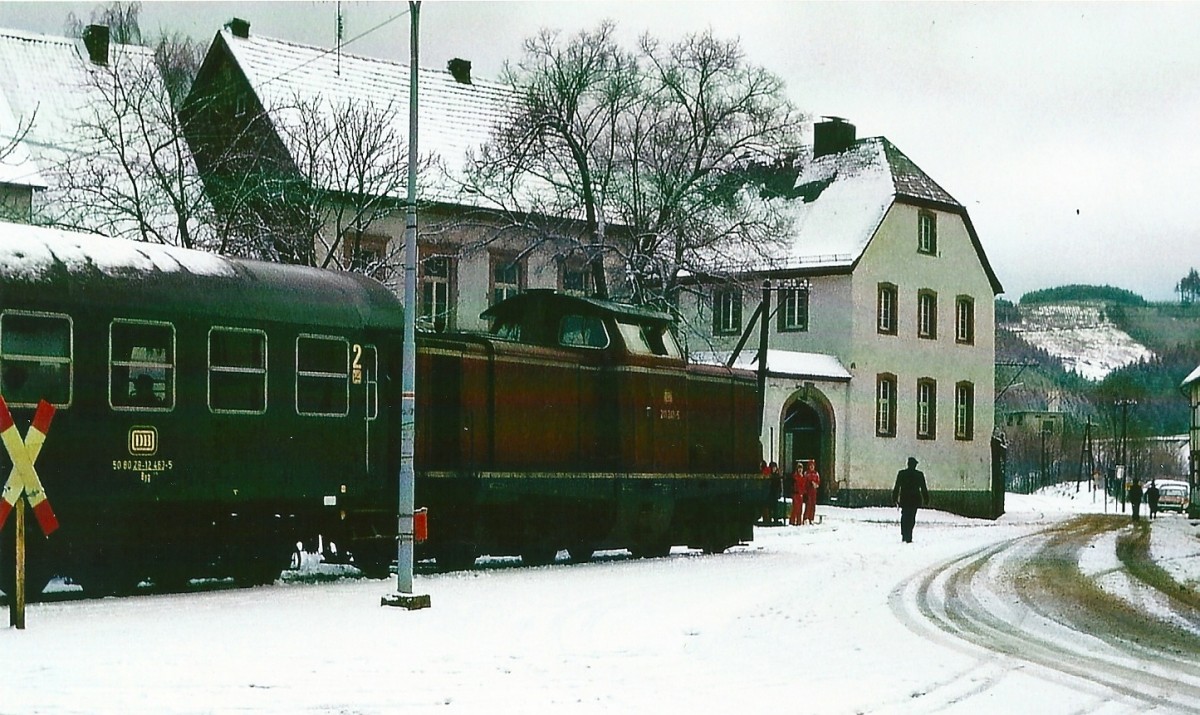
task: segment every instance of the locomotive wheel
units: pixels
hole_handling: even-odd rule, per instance
[[[589,562],[594,554],[595,549],[589,546],[582,546],[568,547],[569,558],[571,563],[585,563]]]
[[[447,571],[466,570],[471,568],[475,565],[476,555],[474,545],[463,543],[454,543],[444,545],[438,550],[436,558],[437,566],[440,571]]]
[[[554,547],[538,546],[525,547],[521,554],[522,563],[529,566],[541,566],[554,563],[557,556],[557,551]]]
[[[640,544],[630,548],[632,555],[636,558],[660,558],[669,555],[671,548],[671,543],[659,543],[649,542]]]
[[[702,547],[703,552],[707,554],[718,554],[723,553],[735,544],[723,542],[715,542],[707,544]]]
[[[126,568],[92,568],[80,574],[75,580],[83,589],[86,594],[91,597],[124,596],[135,593],[142,579]]]

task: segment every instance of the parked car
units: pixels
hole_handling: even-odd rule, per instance
[[[1176,480],[1160,480],[1154,482],[1159,490],[1159,500],[1158,507],[1160,511],[1172,510],[1182,513],[1186,512],[1190,503],[1190,487],[1187,482]]]

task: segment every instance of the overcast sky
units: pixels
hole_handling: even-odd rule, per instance
[[[967,208],[1009,299],[1017,300],[1026,291],[1070,283],[1108,284],[1132,290],[1152,299],[1170,300],[1176,281],[1200,263],[1200,142],[1197,123],[1200,118],[1200,3],[1031,3],[581,2],[426,2],[421,9],[421,64],[441,68],[452,56],[472,60],[475,76],[496,77],[505,60],[518,58],[522,40],[544,26],[573,32],[613,18],[629,44],[643,31],[667,39],[711,28],[719,37],[740,38],[750,61],[783,77],[793,102],[813,116],[838,115],[857,125],[859,137],[885,135]],[[251,33],[326,47],[334,42],[337,5],[332,2],[144,2],[142,31],[181,31],[207,40],[232,16],[251,22]],[[407,61],[409,28],[406,2],[366,2],[342,1],[348,52]],[[0,2],[0,26],[61,35],[69,11],[86,20],[95,4]]]

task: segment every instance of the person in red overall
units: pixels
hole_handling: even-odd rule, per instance
[[[789,520],[789,524],[793,526],[800,525],[802,512],[801,512],[803,501],[806,481],[801,468],[802,462],[798,460],[795,463],[795,468],[792,477],[793,485],[792,502]]]
[[[804,507],[802,523],[813,524],[818,491],[820,483],[820,477],[815,467],[815,461],[809,460],[806,465],[806,469],[803,476],[804,482],[804,490],[803,499]]]

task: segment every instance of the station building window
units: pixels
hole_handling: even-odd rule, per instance
[[[215,327],[210,330],[208,344],[208,395],[209,409],[216,413],[261,414],[267,410],[267,335],[261,331],[248,329]]]
[[[974,343],[974,300],[969,296],[962,295],[956,298],[956,343],[969,345]]]
[[[937,293],[931,290],[923,289],[918,292],[918,329],[917,333],[919,338],[926,339],[937,339]]]
[[[4,311],[0,316],[0,392],[10,406],[34,407],[43,399],[58,407],[70,406],[72,399],[73,357],[73,333],[71,317],[64,315],[18,311]]]
[[[802,288],[791,288],[781,291],[777,317],[777,328],[779,332],[800,332],[808,330],[809,318],[809,290]]]
[[[595,292],[593,283],[592,268],[586,263],[574,261],[562,264],[560,280],[561,289],[564,293],[586,297],[593,296]]]
[[[890,283],[879,283],[878,288],[877,311],[877,333],[891,335],[897,335],[897,285]]]
[[[956,384],[955,391],[955,438],[959,440],[973,440],[973,434],[974,392],[972,383],[964,381]]]
[[[917,439],[936,439],[936,398],[937,388],[935,379],[923,378],[917,381]]]
[[[344,416],[348,414],[349,396],[349,345],[345,338],[313,335],[301,335],[296,338],[296,410],[298,414],[312,416]]]
[[[115,409],[150,410],[171,410],[175,403],[175,328],[170,323],[117,319],[110,324],[109,354],[110,373],[109,386],[110,405]]]
[[[365,233],[357,233],[351,229],[343,234],[342,244],[343,252],[343,265],[351,271],[367,275],[381,282],[386,282],[391,275],[387,249],[389,237],[383,234]]]
[[[937,252],[937,219],[936,214],[926,211],[921,211],[918,216],[918,252],[924,254],[935,255]]]
[[[741,314],[742,302],[742,293],[740,289],[734,288],[719,288],[714,291],[712,301],[713,335],[737,335],[741,330],[742,318]]]
[[[896,431],[897,383],[895,375],[888,373],[877,375],[876,418],[876,432],[878,437],[895,437]]]

